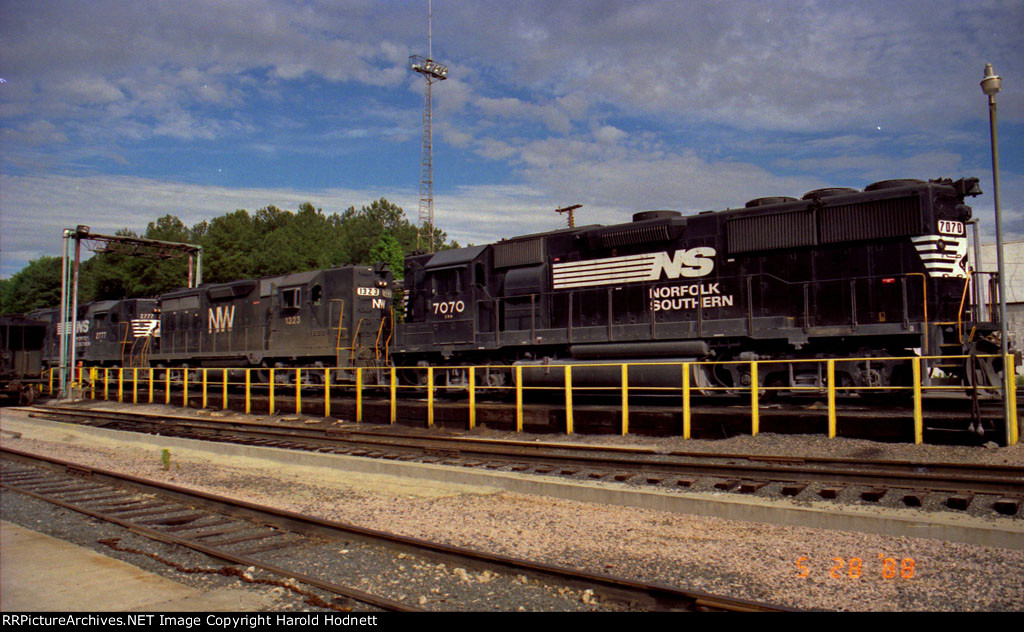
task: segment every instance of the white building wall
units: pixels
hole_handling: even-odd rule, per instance
[[[1024,239],[1014,241],[1004,241],[1004,272],[1006,276],[1004,283],[1006,293],[1007,311],[1007,326],[1011,348],[1024,349]],[[996,243],[981,245],[982,253],[980,271],[996,273],[997,268]]]

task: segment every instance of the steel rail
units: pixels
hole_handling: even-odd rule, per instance
[[[572,584],[592,586],[609,595],[639,597],[652,602],[661,609],[679,608],[742,611],[795,611],[789,608],[677,588],[664,584],[648,582],[515,558],[508,556],[433,542],[306,515],[152,480],[1,446],[0,453],[9,458],[64,468],[152,493],[170,496],[237,515],[253,517],[263,522],[303,532],[336,537],[355,538],[377,544],[382,543],[422,554],[454,560],[476,566],[489,566],[554,579]],[[218,551],[206,551],[185,540],[181,545],[239,564],[254,566],[278,573],[282,570],[242,556],[233,559]],[[126,528],[149,538],[151,530],[126,521],[113,520]],[[168,542],[168,534],[153,532],[153,539]],[[346,588],[318,586],[335,592]],[[392,602],[392,606],[411,607],[399,602]],[[316,578],[309,577],[311,585],[318,585]],[[76,506],[67,505],[68,509],[80,511]],[[110,519],[101,515],[93,515],[104,520]],[[360,601],[364,599],[344,594]],[[288,570],[288,576],[297,576]]]
[[[518,460],[526,459],[557,467],[618,468],[667,475],[768,480],[790,483],[823,483],[870,486],[905,487],[945,493],[993,493],[1024,496],[1024,467],[1017,466],[899,461],[862,461],[846,458],[802,457],[663,451],[648,448],[601,446],[549,442],[545,443],[457,437],[418,437],[353,430],[329,430],[291,426],[269,426],[252,422],[225,421],[108,411],[87,411],[45,408],[49,411],[81,417],[101,417],[116,421],[129,422],[142,418],[146,424],[176,423],[217,431],[223,440],[225,432],[246,432],[283,441],[310,440],[321,446],[342,441],[352,444],[427,453],[442,445],[441,454],[452,457]],[[361,435],[357,441],[351,435]]]

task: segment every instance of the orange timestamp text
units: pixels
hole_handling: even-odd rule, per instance
[[[854,557],[848,558],[832,557],[829,567],[829,577],[836,579],[848,578],[855,579],[876,574],[884,579],[913,579],[915,571],[915,562],[913,558],[906,558],[898,559],[879,554],[877,564],[866,563],[862,558]],[[798,578],[806,578],[811,575],[813,566],[808,557],[800,557],[796,562]]]

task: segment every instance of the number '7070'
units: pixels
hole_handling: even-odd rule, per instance
[[[433,313],[436,315],[444,315],[463,312],[465,309],[465,303],[461,299],[456,301],[449,301],[435,302],[433,305]]]

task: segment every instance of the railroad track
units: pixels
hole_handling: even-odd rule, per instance
[[[37,406],[31,414],[57,420],[163,435],[393,460],[411,461],[527,473],[590,481],[603,480],[674,489],[704,488],[751,495],[770,485],[781,497],[814,494],[821,499],[836,499],[850,488],[860,501],[879,502],[889,493],[907,507],[921,507],[929,494],[940,494],[943,506],[960,512],[968,509],[977,496],[987,497],[993,513],[1020,517],[1024,503],[1024,467],[951,463],[925,463],[905,461],[874,461],[820,457],[801,457],[662,451],[646,448],[499,440],[433,435],[427,437],[395,432],[386,426],[383,431],[290,424],[265,424],[256,422]]]
[[[311,544],[311,540],[359,541],[407,559],[409,554],[464,567],[535,578],[546,583],[590,590],[605,600],[625,602],[644,609],[699,611],[782,611],[788,609],[761,603],[712,595],[659,584],[589,572],[411,538],[304,515],[17,450],[0,447],[0,489],[21,493],[125,528],[151,540],[181,546],[241,567],[252,567],[282,578],[277,585],[294,586],[296,581],[341,599],[325,600],[305,591],[313,605],[347,611],[356,602],[389,611],[421,611],[421,607],[324,579],[289,567],[287,559],[282,562],[267,561],[267,555],[277,558]],[[121,550],[116,541],[102,541],[108,546]]]

